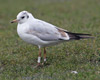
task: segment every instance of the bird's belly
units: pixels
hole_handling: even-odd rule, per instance
[[[37,36],[30,34],[29,34],[23,31],[26,31],[22,29],[17,29],[17,32],[20,38],[26,42],[30,44],[31,44],[43,47],[48,46],[54,45],[61,42],[58,41],[44,41],[37,37]],[[20,28],[21,28],[21,27],[20,26]]]
[[[47,41],[47,44],[42,45],[44,46],[44,47],[56,45],[61,43],[65,41]]]
[[[37,37],[33,35],[27,34],[23,33],[25,34],[22,33],[20,34],[18,34],[22,40],[23,40],[28,43],[35,45],[39,45],[42,46],[48,43],[44,41],[43,41]]]
[[[17,34],[19,35],[21,39],[30,44],[37,45],[43,47],[50,46],[60,43],[57,41],[44,41],[35,36],[27,34]]]

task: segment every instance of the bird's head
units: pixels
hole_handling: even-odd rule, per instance
[[[30,13],[27,11],[20,11],[22,12],[18,13],[17,17],[18,18],[10,22],[12,23],[19,22],[17,23],[21,24],[25,22],[32,16],[31,13]]]

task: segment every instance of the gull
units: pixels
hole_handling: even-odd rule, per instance
[[[26,42],[31,44],[33,45],[37,45],[39,49],[38,60],[37,59],[38,64],[37,65],[39,66],[41,62],[40,63],[41,59],[41,49],[43,46],[44,50],[44,64],[46,61],[46,49],[45,49],[46,47],[58,44],[64,42],[71,40],[78,40],[87,38],[91,38],[93,37],[89,34],[75,33],[73,33],[68,31],[64,29],[58,27],[42,20],[40,20],[36,18],[34,18],[32,14],[30,12],[26,11],[22,11],[18,13],[17,17],[18,18],[10,22],[13,23],[17,22],[18,23],[17,28],[17,32],[20,38]]]

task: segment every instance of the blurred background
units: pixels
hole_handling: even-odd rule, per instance
[[[100,1],[98,0],[0,0],[0,80],[99,80],[100,78],[100,50],[100,22]],[[90,39],[88,40],[74,41],[47,48],[48,52],[47,51],[48,62],[50,65],[44,67],[39,69],[34,69],[35,64],[36,66],[38,53],[38,48],[34,46],[26,44],[25,42],[21,40],[17,34],[17,23],[13,24],[9,23],[14,19],[15,19],[18,13],[24,10],[26,10],[32,13],[34,17],[48,22],[57,26],[68,30],[68,31],[80,33],[87,33],[91,34],[96,38],[92,40]],[[75,71],[74,70],[78,72],[78,74],[72,74],[71,71]]]

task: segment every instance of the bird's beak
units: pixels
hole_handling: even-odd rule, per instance
[[[13,23],[18,22],[18,20],[16,19],[10,22]]]

